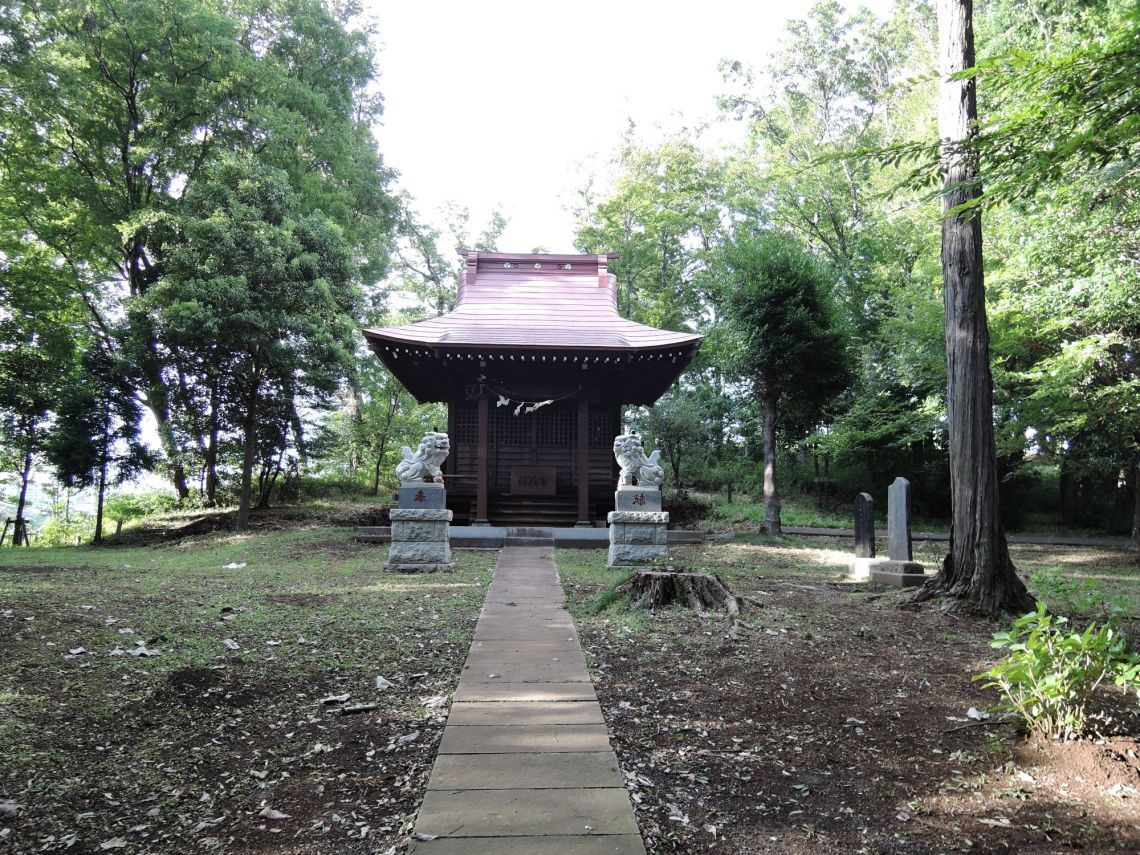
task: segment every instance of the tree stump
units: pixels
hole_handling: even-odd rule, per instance
[[[713,609],[723,609],[730,615],[739,615],[741,602],[714,575],[704,573],[639,571],[616,590],[621,593],[628,593],[632,596],[631,608],[647,608],[654,611],[677,602],[702,614]]]

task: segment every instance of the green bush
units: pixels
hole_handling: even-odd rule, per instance
[[[1108,678],[1123,687],[1136,688],[1140,672],[1140,658],[1128,651],[1127,639],[1110,626],[1091,624],[1082,632],[1068,631],[1066,618],[1048,614],[1044,602],[1039,602],[1036,611],[1014,619],[1010,631],[994,633],[991,646],[1008,652],[991,670],[975,676],[974,680],[987,680],[985,687],[998,689],[1003,698],[996,710],[1020,717],[1034,734],[1053,739],[1072,739],[1082,736],[1086,726],[1086,704],[1098,687]]]
[[[157,491],[134,493],[117,493],[108,498],[104,507],[104,515],[106,519],[127,523],[133,520],[156,516],[170,511],[176,508],[178,504],[177,497],[172,493]]]
[[[51,517],[35,532],[32,542],[35,547],[42,547],[74,546],[79,543],[90,541],[94,533],[94,517],[86,514],[73,512],[68,519],[61,515]]]

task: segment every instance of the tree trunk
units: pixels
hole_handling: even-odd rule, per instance
[[[1140,463],[1133,465],[1132,475],[1133,495],[1133,515],[1132,536],[1134,544],[1136,548],[1136,560],[1140,563]]]
[[[108,465],[108,447],[110,440],[108,433],[108,426],[105,422],[102,439],[97,497],[96,519],[93,544],[97,546],[102,544],[102,535],[106,481]],[[105,418],[110,418],[110,414],[105,412]]]
[[[1063,452],[1060,466],[1059,485],[1060,492],[1062,524],[1067,527],[1074,527],[1077,522],[1078,488],[1079,483],[1073,472],[1067,454]]]
[[[157,432],[163,449],[170,461],[170,476],[180,500],[188,498],[190,491],[186,478],[185,470],[172,429],[169,401],[169,392],[161,376],[161,369],[156,366],[143,366],[147,374],[146,393],[146,404],[155,418]]]
[[[296,407],[295,401],[290,402],[290,425],[293,433],[299,460],[299,471],[303,477],[307,472],[307,448],[304,435],[303,423]]]
[[[260,379],[259,352],[253,353],[253,364],[247,397],[244,431],[243,456],[238,515],[238,530],[248,530],[252,487],[252,471],[255,453],[256,415]]]
[[[24,459],[24,464],[21,474],[21,484],[17,507],[13,540],[13,546],[21,546],[21,538],[27,544],[26,522],[24,516],[27,492],[32,468],[33,456],[31,451],[26,451]]]
[[[778,418],[778,397],[774,394],[769,393],[764,396],[763,452],[764,456],[763,502],[764,510],[764,527],[769,535],[780,536],[782,532],[779,503],[777,493],[775,472],[776,456],[776,429]]]
[[[217,468],[219,432],[220,432],[218,410],[219,402],[218,381],[214,380],[211,385],[209,427],[209,435],[205,452],[205,506],[211,508],[215,507],[217,503],[217,489],[218,483]]]
[[[942,79],[939,130],[942,146],[943,192],[942,248],[948,388],[947,396],[952,518],[952,541],[941,571],[915,597],[921,600],[940,593],[960,601],[965,610],[993,617],[1004,611],[1023,612],[1032,608],[1034,600],[1016,574],[1000,520],[989,351],[982,254],[981,219],[976,213],[950,214],[950,210],[979,196],[977,160],[969,145],[977,129],[976,80],[949,78],[973,65],[972,0],[938,0]]]
[[[714,575],[703,573],[647,571],[639,571],[617,589],[621,593],[631,594],[630,609],[641,608],[657,610],[677,603],[701,613],[714,609],[724,609],[729,615],[738,615],[740,611],[740,602],[724,584]]]
[[[387,433],[381,439],[380,446],[376,458],[374,469],[374,481],[372,493],[374,497],[379,495],[379,486],[381,475],[381,469],[384,456],[386,449],[386,443]]]

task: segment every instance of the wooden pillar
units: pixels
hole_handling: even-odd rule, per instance
[[[444,465],[444,474],[453,476],[456,474],[457,456],[454,452],[454,448],[457,441],[457,416],[458,402],[457,397],[453,395],[448,402],[447,431],[453,451],[447,458]]]
[[[578,492],[578,517],[577,526],[585,527],[591,525],[588,506],[589,498],[589,447],[590,443],[589,426],[589,402],[583,391],[578,398],[578,437],[577,460]]]
[[[478,402],[478,427],[476,473],[477,482],[476,505],[476,518],[473,525],[489,525],[487,514],[488,482],[489,405],[489,400],[485,397],[479,397]]]

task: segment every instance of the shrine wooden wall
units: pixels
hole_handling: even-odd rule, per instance
[[[572,402],[550,405],[528,414],[524,412],[514,415],[515,405],[489,408],[488,489],[491,494],[505,494],[511,491],[511,468],[522,466],[547,466],[556,469],[557,494],[562,495],[576,494],[578,481],[578,420],[577,403]],[[465,492],[474,490],[478,434],[478,414],[476,401],[451,402],[451,457],[455,488]],[[613,490],[615,482],[612,442],[619,429],[619,408],[591,409],[589,417],[589,481],[592,490]]]

